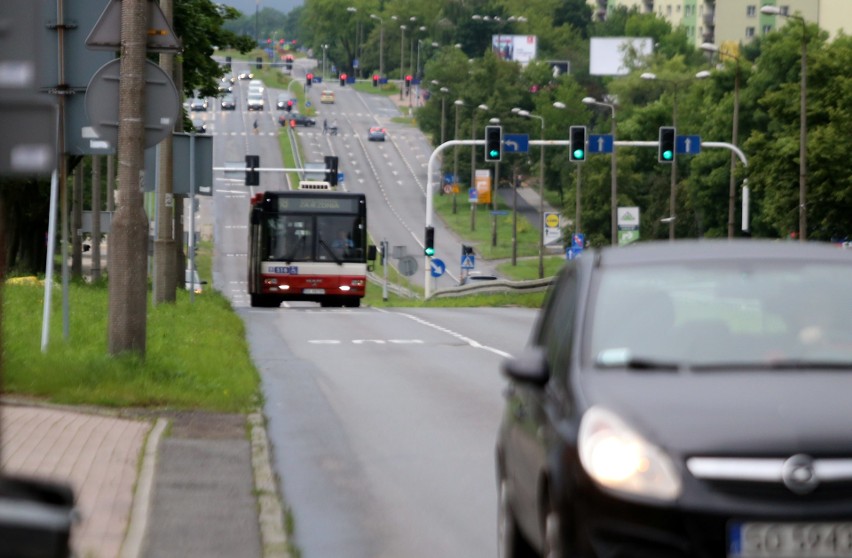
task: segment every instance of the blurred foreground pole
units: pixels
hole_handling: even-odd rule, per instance
[[[131,351],[144,357],[146,337],[147,283],[147,252],[148,220],[143,207],[144,165],[144,117],[145,65],[148,9],[147,0],[124,0],[121,4],[121,61],[119,95],[119,133],[118,137],[119,185],[117,208],[112,226],[109,273],[109,321],[108,349],[112,356]]]

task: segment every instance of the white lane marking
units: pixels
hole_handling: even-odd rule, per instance
[[[400,312],[391,312],[381,309],[376,309],[385,313],[391,313],[406,317],[421,324],[452,336],[464,342],[473,348],[485,350],[493,353],[505,358],[510,358],[511,354],[507,353],[496,348],[484,345],[475,340],[447,328],[438,325],[408,313]]]

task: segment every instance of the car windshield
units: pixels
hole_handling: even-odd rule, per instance
[[[849,266],[810,263],[786,260],[782,262],[745,262],[705,265],[694,263],[640,266],[605,270],[595,290],[590,311],[591,333],[585,358],[601,368],[628,367],[640,369],[722,369],[731,367],[783,369],[801,367],[852,366],[852,289],[852,271]]]

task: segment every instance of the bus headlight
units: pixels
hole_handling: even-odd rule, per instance
[[[347,292],[352,288],[348,285],[340,285],[339,288],[342,291]]]

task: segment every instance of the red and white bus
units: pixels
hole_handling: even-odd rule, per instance
[[[284,301],[318,301],[323,307],[332,306],[358,307],[366,291],[367,271],[373,265],[367,263],[376,259],[376,246],[368,244],[366,199],[364,194],[317,190],[261,192],[252,198],[250,217],[250,233],[248,287],[252,307],[277,307]]]

